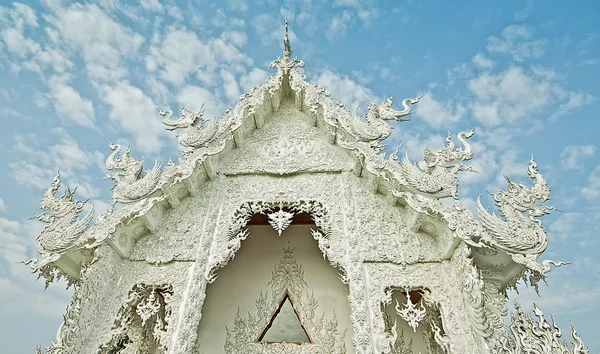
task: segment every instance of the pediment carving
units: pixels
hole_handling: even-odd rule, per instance
[[[227,175],[266,173],[266,174],[283,175],[305,172],[339,172],[345,170],[350,170],[353,166],[352,158],[326,141],[325,133],[308,124],[306,114],[293,107],[282,107],[270,117],[271,121],[267,122],[264,127],[253,131],[251,136],[245,140],[242,147],[231,152],[224,160],[221,165],[220,171]]]

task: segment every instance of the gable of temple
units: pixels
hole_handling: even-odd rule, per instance
[[[410,353],[415,352],[492,353],[514,352],[563,353],[566,349],[538,311],[540,330],[534,329],[532,319],[517,310],[510,331],[501,319],[507,311],[505,292],[522,279],[534,285],[550,270],[551,261],[537,262],[547,246],[547,235],[537,218],[548,213],[549,188],[532,159],[529,166],[531,187],[509,181],[507,189],[492,196],[499,214],[489,212],[478,202],[478,219],[459,202],[447,203],[449,197],[457,198],[459,172],[472,170],[465,163],[473,157],[472,130],[463,131],[437,150],[424,149],[423,160],[414,163],[396,153],[385,156],[381,142],[390,136],[393,121],[405,121],[420,97],[402,100],[399,109],[391,98],[381,103],[370,103],[364,119],[348,111],[341,102],[334,102],[327,91],[308,82],[299,70],[305,63],[293,57],[286,32],[283,56],[270,64],[276,73],[246,94],[218,120],[206,122],[202,111],[159,111],[166,129],[173,130],[185,150],[179,161],[144,169],[144,160],[113,144],[105,165],[113,181],[113,206],[93,221],[93,208],[84,215],[85,202],[76,201],[71,190],[58,197],[59,174],[40,203],[46,212],[37,218],[48,224],[36,241],[41,258],[27,263],[49,282],[64,275],[77,289],[50,352],[151,353]],[[585,352],[575,331],[573,353]]]

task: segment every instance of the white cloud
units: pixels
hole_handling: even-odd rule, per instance
[[[140,6],[146,10],[154,12],[159,12],[163,11],[163,7],[159,0],[140,0]]]
[[[0,36],[4,42],[8,50],[12,53],[22,58],[29,54],[32,54],[40,50],[40,45],[36,42],[31,39],[24,36],[22,32],[14,28],[6,28],[0,32]]]
[[[244,32],[238,31],[226,31],[221,34],[221,38],[225,41],[231,43],[237,47],[241,47],[245,45],[247,41],[247,36]]]
[[[244,92],[249,90],[265,81],[269,75],[267,71],[254,67],[247,73],[241,76],[240,81],[240,86]]]
[[[40,233],[43,226],[39,223],[31,221],[24,223],[19,222],[0,217],[0,258],[6,265],[12,276],[31,276],[28,268],[19,262],[28,259],[32,256],[30,249],[35,243],[36,236]]]
[[[18,183],[44,190],[48,188],[57,170],[61,170],[61,176],[67,180],[77,179],[84,180],[88,177],[83,173],[95,165],[99,160],[103,159],[103,154],[97,151],[90,151],[83,149],[63,128],[54,128],[51,132],[60,139],[57,143],[46,146],[40,146],[37,137],[32,134],[14,136],[14,147],[17,160],[9,164],[12,175]]]
[[[563,115],[567,114],[580,108],[584,106],[592,103],[596,100],[595,97],[590,94],[579,92],[565,92],[561,90],[559,92],[559,96],[561,100],[566,100],[566,102],[560,104],[556,111],[552,114],[550,118],[554,120]]]
[[[595,146],[590,144],[591,145],[569,145],[563,149],[560,155],[561,163],[561,167],[566,170],[573,170],[581,168],[580,160],[583,158],[592,156],[595,154],[596,148]]]
[[[230,64],[230,70],[234,70],[237,65],[252,65],[252,60],[238,50],[237,46],[242,46],[246,40],[243,34],[236,32],[226,32],[219,38],[213,38],[203,41],[193,32],[186,29],[180,29],[170,28],[160,43],[151,45],[150,54],[145,59],[147,69],[152,72],[157,71],[162,80],[177,86],[183,85],[190,74],[203,70],[214,71],[219,65]]]
[[[494,126],[505,122],[512,123],[518,120],[532,115],[547,107],[559,86],[555,82],[534,73],[528,75],[521,67],[511,67],[501,73],[495,74],[484,72],[468,81],[468,88],[475,99],[471,106],[475,118],[484,124]]]
[[[222,69],[220,72],[221,79],[223,80],[223,88],[226,96],[229,102],[236,102],[239,98],[241,94],[235,76],[230,72],[226,70]]]
[[[490,69],[494,66],[494,62],[490,59],[486,57],[482,53],[478,53],[473,57],[472,62],[478,69],[482,70],[486,70]]]
[[[544,53],[547,42],[544,40],[538,40],[528,41],[532,36],[534,31],[532,28],[521,25],[512,25],[505,28],[502,33],[502,38],[492,36],[488,38],[488,44],[487,48],[490,53],[504,53],[512,55],[513,60],[521,62],[522,61],[529,58],[540,58]]]
[[[230,10],[244,12],[248,10],[248,5],[247,1],[243,0],[228,0],[228,6]]]
[[[463,106],[457,105],[452,108],[452,102],[447,102],[443,103],[435,99],[434,95],[430,92],[427,92],[415,106],[413,106],[415,116],[419,117],[431,126],[437,128],[441,126],[451,128],[454,124],[460,120],[464,113],[464,109]]]
[[[361,85],[346,75],[335,73],[329,70],[322,70],[314,80],[317,85],[327,88],[331,92],[333,99],[341,99],[344,104],[352,111],[360,105],[367,105],[367,99],[374,101],[380,100],[372,93],[371,90]]]
[[[335,0],[332,5],[333,8],[340,7],[345,7],[353,10],[356,12],[356,16],[360,19],[364,27],[370,27],[374,20],[378,18],[380,14],[378,9],[373,2],[369,0],[365,1],[349,0]]]
[[[54,76],[50,78],[48,86],[50,90],[49,96],[51,97],[54,107],[58,115],[62,120],[66,119],[78,125],[89,127],[94,127],[94,108],[92,102],[88,99],[82,97],[76,89],[68,85],[66,78],[62,77]]]
[[[127,75],[127,70],[123,67],[124,59],[134,56],[145,39],[127,27],[117,22],[96,5],[90,4],[74,4],[67,7],[57,9],[52,16],[47,16],[48,22],[53,25],[62,44],[79,52],[84,60],[88,74],[92,79],[104,82],[121,79]]]
[[[568,213],[561,214],[556,220],[549,224],[549,230],[553,236],[555,236],[561,239],[573,238],[575,231],[576,233],[577,228],[583,217],[581,213],[570,212]]]
[[[0,23],[5,22],[9,22],[16,28],[21,31],[26,27],[31,27],[35,28],[39,26],[37,22],[37,17],[34,10],[28,6],[17,2],[12,3],[14,9],[5,8],[0,6]]]
[[[338,37],[344,36],[347,32],[347,28],[352,17],[351,13],[348,11],[343,11],[343,12],[333,17],[330,23],[329,28],[325,36],[330,40],[332,40]]]
[[[592,172],[588,177],[587,182],[588,182],[587,186],[582,188],[581,192],[584,197],[589,200],[596,200],[600,198],[600,165],[598,165]]]
[[[7,209],[6,206],[5,202],[0,198],[0,213],[6,212]]]
[[[210,119],[214,116],[219,117],[222,115],[225,109],[225,104],[220,101],[213,93],[201,87],[186,85],[178,92],[177,99],[181,106],[184,106],[191,110],[195,111],[204,105],[205,114],[205,118]]]
[[[166,135],[166,131],[160,122],[160,117],[156,111],[156,105],[151,98],[144,94],[142,90],[128,83],[121,82],[113,86],[101,86],[101,94],[102,100],[110,106],[109,118],[122,129],[133,136],[136,148],[143,152],[154,153],[159,152],[163,145],[163,139]]]

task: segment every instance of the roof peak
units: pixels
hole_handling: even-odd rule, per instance
[[[289,32],[288,19],[286,15],[285,22],[285,30],[283,42],[284,47],[283,50],[283,57],[277,57],[270,65],[271,68],[276,68],[285,74],[288,74],[291,69],[295,69],[297,67],[304,67],[304,62],[296,57],[297,58],[292,58],[292,51],[289,39]]]

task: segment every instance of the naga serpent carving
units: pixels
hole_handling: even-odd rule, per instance
[[[193,149],[203,147],[207,147],[210,143],[214,141],[224,132],[229,128],[229,124],[222,124],[222,121],[213,121],[210,125],[206,126],[207,121],[204,117],[204,105],[198,111],[194,112],[189,110],[185,107],[181,108],[180,118],[172,121],[173,112],[169,110],[164,111],[157,108],[159,114],[166,117],[162,122],[166,126],[166,129],[172,131],[177,129],[181,129],[180,133],[177,137],[178,141],[182,146]],[[230,112],[230,108],[226,112],[226,117]]]
[[[368,102],[368,110],[364,122],[355,115],[354,119],[350,119],[342,120],[337,118],[338,122],[352,135],[359,141],[364,142],[378,143],[387,138],[391,135],[392,127],[386,121],[392,120],[401,122],[409,120],[401,118],[411,114],[411,108],[409,104],[417,104],[422,97],[421,95],[415,98],[407,98],[402,101],[403,110],[395,110],[392,108],[393,102],[393,97],[390,97],[380,104],[376,104],[372,102]],[[339,117],[347,117],[347,114],[340,114]],[[342,108],[343,106],[338,105],[338,108]]]
[[[93,218],[94,210],[93,205],[83,218],[78,218],[87,201],[78,201],[73,199],[74,194],[76,189],[73,190],[67,189],[63,195],[59,197],[55,195],[61,184],[60,177],[60,173],[57,173],[51,185],[44,194],[40,203],[41,208],[49,211],[31,218],[47,223],[43,230],[37,238],[37,248],[42,257],[41,263],[36,259],[25,261],[32,269],[37,270],[52,262],[58,260],[61,255],[76,245],[78,240]]]
[[[106,166],[107,170],[116,172],[108,173],[105,178],[114,180],[115,184],[112,190],[113,200],[113,207],[116,202],[127,203],[132,203],[146,197],[154,192],[161,175],[161,167],[156,159],[153,169],[144,171],[143,168],[144,158],[137,160],[130,156],[131,149],[129,147],[121,157],[118,157],[122,147],[118,144],[113,144],[109,143],[109,148],[114,151],[108,157],[106,161]]]
[[[550,198],[550,190],[544,178],[539,172],[532,156],[528,169],[528,174],[535,182],[533,186],[527,187],[520,183],[514,183],[507,178],[507,190],[491,195],[503,218],[499,217],[494,213],[490,214],[482,205],[479,197],[477,201],[477,209],[481,224],[487,231],[490,236],[484,238],[484,240],[511,255],[513,260],[541,274],[548,272],[551,264],[558,266],[566,264],[562,262],[544,261],[541,265],[537,263],[537,258],[547,247],[548,243],[547,234],[537,217],[549,214],[550,210],[556,209],[542,204]]]
[[[434,150],[424,149],[424,159],[415,165],[411,163],[406,153],[399,165],[398,163],[398,151],[390,155],[390,161],[387,166],[394,176],[405,181],[408,187],[419,192],[425,193],[433,197],[439,198],[451,196],[456,199],[457,197],[459,180],[458,179],[458,171],[473,171],[471,167],[464,165],[459,162],[469,160],[473,157],[474,151],[467,139],[473,136],[475,130],[471,130],[467,132],[462,132],[458,134],[457,138],[462,146],[456,148],[449,133],[446,139],[447,145],[439,150]]]

